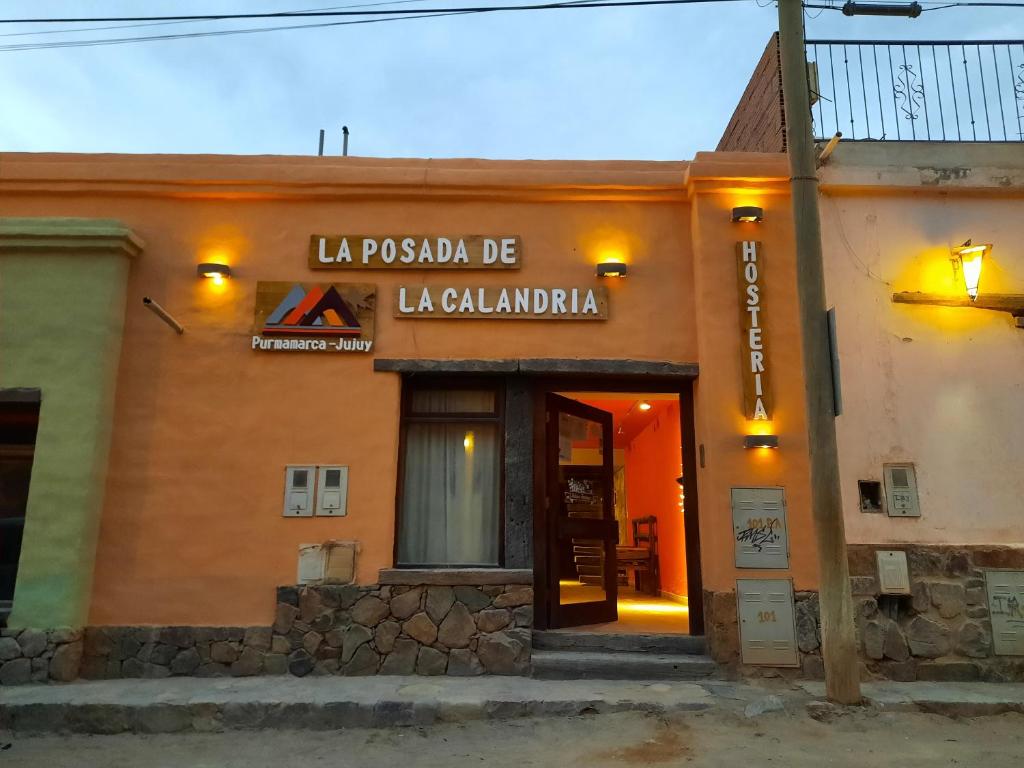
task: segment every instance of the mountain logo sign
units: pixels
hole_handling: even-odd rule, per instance
[[[370,352],[373,346],[373,330],[376,300],[375,286],[371,284],[331,283],[258,282],[257,288],[255,320],[252,339],[252,349],[279,351],[319,351]]]

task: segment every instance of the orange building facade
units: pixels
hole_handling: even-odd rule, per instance
[[[59,463],[48,457],[48,430],[72,429],[49,420],[47,389],[12,367],[1,385],[28,403],[38,423],[31,483],[54,472],[49,498],[31,485],[7,630],[71,628],[81,676],[416,671],[426,673],[530,672],[531,631],[610,624],[704,638],[718,662],[739,660],[737,580],[766,580],[789,607],[779,614],[784,652],[761,663],[807,666],[795,640],[793,610],[817,588],[787,171],[783,155],[701,153],[691,162],[521,162],[301,157],[6,155],[2,158],[3,254],[58,275],[64,267],[89,270],[116,251],[124,266],[101,280],[116,283],[91,342],[112,360],[107,378],[92,379],[94,417],[110,427],[91,443],[93,493],[79,507],[85,534],[59,543]],[[37,366],[62,357],[70,311],[49,323],[24,320],[13,331],[25,346],[46,351]],[[62,546],[75,580],[59,604],[50,599],[56,575],[33,560]],[[52,311],[98,296],[77,278],[42,290]],[[739,205],[761,208],[762,221],[732,221]],[[766,568],[742,559],[744,550],[779,555]],[[121,651],[133,637],[149,657]],[[777,448],[745,446],[766,437],[777,438]],[[750,501],[735,489],[771,492]],[[644,629],[646,611],[664,623]],[[170,315],[165,323],[144,297]]]

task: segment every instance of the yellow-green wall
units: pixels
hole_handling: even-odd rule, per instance
[[[87,620],[97,534],[102,505],[124,317],[126,282],[131,258],[141,251],[141,243],[117,221],[106,220],[36,218],[30,219],[0,219],[0,388],[35,388],[41,391],[40,418],[12,613],[7,624],[12,627],[83,626]]]

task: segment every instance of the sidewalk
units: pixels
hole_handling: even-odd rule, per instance
[[[802,709],[824,695],[823,683],[771,680],[746,682],[555,681],[513,677],[442,678],[364,677],[204,679],[118,680],[0,688],[0,729],[19,732],[132,733],[211,732],[240,729],[320,730],[419,725],[476,720],[562,716],[630,711],[665,713],[718,709],[754,717],[770,711]],[[915,710],[966,717],[1024,711],[1024,684],[944,683],[865,683],[866,704],[882,710]]]

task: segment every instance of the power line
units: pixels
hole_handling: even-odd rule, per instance
[[[651,2],[610,2],[590,0],[568,0],[564,2],[539,6],[492,6],[445,9],[419,9],[405,12],[400,15],[383,15],[379,12],[364,12],[355,15],[374,15],[374,18],[353,20],[205,31],[194,31],[172,34],[56,41],[15,43],[0,46],[0,53],[63,48],[95,47],[126,44],[261,33],[266,32],[334,27],[451,16],[501,11],[561,9],[600,7],[606,6],[619,7],[635,5],[673,5],[718,2],[745,2],[749,0],[658,0]],[[401,2],[418,2],[423,0],[397,0]],[[193,23],[174,21],[167,24]],[[126,25],[118,28],[130,28],[136,25]],[[393,4],[389,3],[378,3],[373,5]],[[137,26],[152,26],[151,23]]]
[[[371,15],[412,15],[422,11],[406,9],[391,9],[375,11],[282,11],[258,13],[209,14],[162,16],[79,17],[0,19],[0,24],[27,23],[95,23],[128,22],[192,21],[210,21],[244,19],[269,19],[323,17],[337,17]],[[453,8],[423,9],[422,13],[474,13],[504,11],[557,9],[562,8],[619,7],[695,4],[723,2],[740,2],[746,0],[595,0],[584,3],[567,3],[563,2],[529,5],[493,6],[476,6]]]
[[[95,47],[136,43],[248,34],[277,31],[319,28],[403,21],[426,18],[437,18],[473,12],[461,12],[457,13],[430,13],[416,15],[363,19],[338,22],[324,22],[299,25],[291,25],[199,32],[186,32],[175,34],[82,40],[26,43],[0,45],[0,53],[5,52],[66,48]]]
[[[127,23],[108,26],[91,26],[71,28],[41,30],[21,32],[0,33],[0,38],[50,35],[68,33],[91,32],[132,29],[159,26],[169,26],[195,23],[188,21],[158,21],[146,23]],[[389,0],[385,2],[378,2],[304,9],[308,11],[327,11],[354,8],[363,8],[424,2],[429,0]]]

